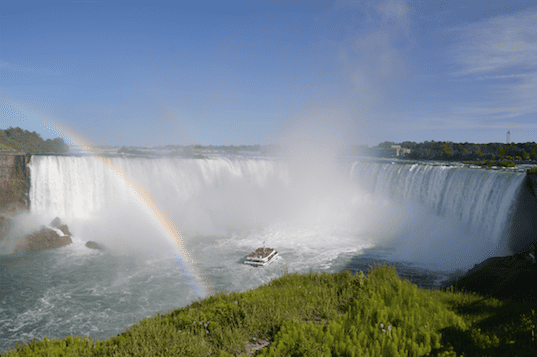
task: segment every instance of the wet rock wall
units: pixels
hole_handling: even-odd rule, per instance
[[[30,171],[29,172],[28,164],[32,155],[22,152],[4,151],[0,151],[0,214],[13,214],[20,210],[24,210],[29,208]]]

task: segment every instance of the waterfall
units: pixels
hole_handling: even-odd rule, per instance
[[[113,163],[140,184],[158,204],[180,221],[182,230],[209,234],[235,224],[248,224],[252,219],[252,213],[247,211],[258,211],[264,203],[255,199],[264,191],[286,184],[288,177],[285,167],[277,162],[265,160],[231,160],[223,158],[212,160],[196,160],[168,158],[124,158],[118,157],[112,159]],[[31,176],[30,200],[32,213],[37,214],[62,217],[66,219],[90,219],[104,211],[112,215],[122,211],[129,211],[134,199],[127,183],[116,173],[109,169],[94,157],[52,156],[34,156],[30,166]]]
[[[525,174],[500,170],[487,170],[426,163],[388,163],[359,161],[343,165],[345,174],[336,176],[337,166],[315,167],[315,160],[309,160],[307,166],[270,159],[228,159],[131,158],[115,157],[112,163],[138,182],[175,223],[179,231],[189,237],[202,236],[248,236],[251,244],[253,238],[280,243],[298,250],[313,249],[338,252],[359,250],[363,247],[395,244],[397,254],[408,259],[439,261],[456,266],[465,265],[494,254],[506,254],[508,250],[508,236],[512,234],[511,219]],[[85,238],[102,237],[111,244],[131,242],[147,247],[146,237],[155,235],[144,224],[144,215],[134,209],[138,204],[135,195],[123,179],[94,157],[34,156],[30,164],[31,176],[30,200],[32,213],[50,218],[56,216],[76,222],[73,230]]]
[[[421,208],[421,214],[427,216],[423,221],[415,218],[414,225],[424,225],[430,230],[446,230],[445,234],[433,232],[416,228],[423,235],[421,243],[415,238],[412,244],[428,246],[427,250],[415,248],[420,254],[431,255],[431,260],[438,259],[443,249],[449,251],[452,247],[458,254],[467,255],[475,261],[491,255],[499,255],[512,253],[509,249],[509,237],[512,233],[511,221],[525,174],[503,170],[488,170],[428,163],[399,163],[355,162],[351,169],[351,177],[360,183],[362,187],[375,196],[388,198],[403,205],[407,209]],[[439,220],[441,228],[436,227],[430,220]],[[430,245],[437,245],[436,251]],[[439,242],[432,240],[444,240]],[[459,251],[455,249],[458,245]]]

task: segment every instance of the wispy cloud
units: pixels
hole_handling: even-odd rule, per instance
[[[464,75],[494,72],[505,70],[533,71],[537,70],[537,22],[537,10],[528,10],[519,14],[508,16],[500,16],[492,19],[467,26],[454,28],[450,32],[458,33],[460,39],[451,50],[462,68],[453,75]]]
[[[410,24],[411,26],[410,12],[408,4],[406,1],[401,1],[389,0],[384,2],[380,2],[377,6],[377,11],[383,15],[384,19],[395,23],[397,27],[401,28],[407,38],[410,38]]]
[[[376,18],[381,20],[370,26],[367,31],[359,31],[350,35],[350,39],[344,45],[340,51],[340,57],[353,74],[348,77],[354,81],[356,86],[368,88],[368,92],[375,86],[377,91],[383,91],[379,88],[387,83],[385,81],[392,81],[404,78],[406,66],[402,54],[412,46],[412,40],[409,33],[410,29],[410,14],[408,5],[406,1],[396,1],[390,0],[378,3],[367,1],[342,1],[336,2],[336,6],[356,7],[369,18]]]
[[[498,79],[522,79],[526,77],[528,75],[526,74],[511,74],[507,75],[502,75],[484,76],[480,76],[476,77],[476,80],[486,80],[493,79],[491,80]]]
[[[359,127],[360,137],[357,141],[368,142],[374,137],[380,136],[385,129],[383,124],[384,120],[377,115],[378,110],[389,100],[390,87],[407,76],[407,66],[405,60],[405,56],[413,45],[413,40],[410,35],[411,29],[411,17],[407,1],[356,1],[340,0],[333,5],[337,9],[342,8],[351,13],[357,10],[362,20],[356,22],[356,26],[350,27],[345,41],[340,44],[339,53],[344,73],[349,85],[348,102],[347,106]]]
[[[537,112],[537,25],[537,10],[527,10],[518,14],[507,16],[499,16],[487,21],[479,22],[463,27],[458,27],[448,31],[457,34],[458,41],[449,49],[460,69],[452,73],[452,77],[474,81],[486,81],[483,85],[493,86],[494,90],[486,102],[470,106],[461,106],[453,109],[457,114],[481,117],[487,116],[492,119],[513,118],[525,114]]]

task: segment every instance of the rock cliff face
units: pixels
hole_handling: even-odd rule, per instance
[[[0,151],[0,249],[4,248],[1,243],[8,235],[13,225],[12,218],[17,212],[29,209],[29,199],[30,177],[27,165],[30,159],[30,155],[22,152],[4,151]]]
[[[509,239],[507,246],[510,254],[529,251],[532,244],[536,242],[537,226],[537,175],[526,175],[518,193],[512,212],[510,219],[510,225],[506,234]]]
[[[7,151],[5,152],[0,152],[0,214],[14,215],[19,211],[29,209],[29,204],[30,173],[28,165],[31,155],[21,152],[17,152]]]
[[[12,219],[18,212],[28,210],[29,206],[30,173],[28,165],[31,155],[23,152],[5,151],[0,151],[0,253],[7,248],[1,243],[9,236],[13,223]],[[60,224],[57,228],[65,235],[60,235],[54,230],[49,228],[43,227],[38,231],[27,235],[15,241],[20,241],[15,248],[15,252],[21,252],[35,250],[47,249],[60,247],[72,243],[68,226]]]
[[[12,226],[12,222],[10,218],[4,216],[0,216],[0,242],[7,236],[10,231]]]

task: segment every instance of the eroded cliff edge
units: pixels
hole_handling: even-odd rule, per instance
[[[26,227],[22,228],[15,225],[15,215],[29,210],[30,206],[29,193],[31,181],[30,180],[30,171],[28,165],[32,156],[26,152],[8,151],[2,151],[0,154],[0,254],[8,254],[36,250],[55,248],[64,246],[72,243],[72,241],[66,225],[60,226],[60,223],[54,224],[56,220],[51,223],[50,227]]]
[[[31,155],[24,152],[10,151],[0,152],[0,214],[6,214],[11,215],[15,214],[19,211],[29,209],[30,171],[27,164],[30,162]]]

